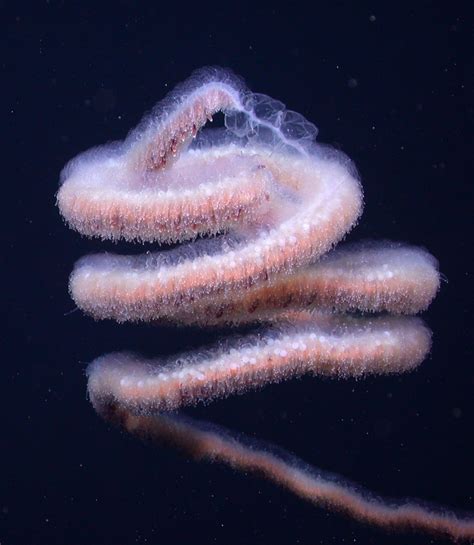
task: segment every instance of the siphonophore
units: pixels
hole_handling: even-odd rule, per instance
[[[220,460],[238,468],[254,470],[309,500],[379,526],[402,527],[438,532],[454,539],[474,538],[474,521],[445,511],[430,510],[415,503],[385,503],[351,487],[328,480],[268,452],[247,446],[222,432],[169,413],[187,405],[229,395],[307,373],[342,377],[405,372],[421,363],[430,349],[431,333],[420,319],[412,316],[427,308],[440,286],[436,260],[425,250],[404,244],[372,241],[335,246],[357,222],[362,210],[362,191],[355,169],[347,156],[316,143],[316,126],[270,97],[250,92],[239,78],[224,69],[204,68],[177,87],[121,142],[94,149],[72,160],[63,171],[56,202],[66,222],[85,236],[159,244],[180,243],[179,247],[135,256],[100,254],[86,256],[77,263],[70,279],[70,294],[79,308],[96,318],[200,326],[204,328],[259,324],[256,333],[224,341],[206,349],[152,362],[132,353],[113,353],[99,357],[88,367],[88,394],[98,414],[139,436],[170,441],[197,456]],[[218,129],[203,128],[218,111],[223,113],[225,127]]]

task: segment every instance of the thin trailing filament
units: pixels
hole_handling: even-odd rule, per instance
[[[395,528],[426,532],[445,537],[457,542],[472,539],[474,535],[474,519],[462,517],[443,509],[429,509],[414,502],[397,502],[393,500],[384,500],[332,476],[328,478],[321,472],[295,459],[289,461],[290,455],[286,454],[285,459],[262,448],[246,445],[241,438],[237,439],[221,428],[205,426],[188,418],[173,416],[137,414],[126,409],[119,403],[110,399],[104,401],[96,406],[99,413],[108,420],[123,427],[128,432],[142,439],[171,444],[185,451],[197,459],[205,459],[224,463],[243,472],[254,472],[318,506],[340,512],[362,522],[389,529]]]
[[[255,334],[227,340],[209,348],[161,360],[146,360],[132,353],[112,353],[97,358],[88,368],[88,393],[94,408],[101,414],[138,435],[170,440],[198,455],[220,460],[239,468],[255,470],[309,500],[345,512],[358,519],[384,526],[407,527],[436,531],[456,539],[473,536],[473,522],[406,503],[395,507],[296,467],[264,451],[250,449],[220,433],[162,413],[307,374],[346,377],[407,372],[420,364],[429,352],[432,332],[414,315],[428,308],[440,285],[437,261],[425,250],[404,244],[373,241],[334,247],[354,227],[362,211],[362,190],[355,170],[347,157],[316,144],[317,127],[282,103],[264,95],[251,93],[239,78],[222,69],[202,69],[170,93],[123,141],[87,152],[70,162],[63,171],[56,202],[67,224],[84,235],[103,239],[180,244],[177,248],[134,255],[94,254],[77,261],[69,281],[70,293],[78,307],[97,319],[159,322],[207,327],[234,325],[256,322],[262,324]],[[209,129],[204,126],[218,111],[223,113],[225,129]]]

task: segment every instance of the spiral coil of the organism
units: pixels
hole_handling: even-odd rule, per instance
[[[82,234],[107,239],[162,243],[182,243],[178,248],[136,256],[97,254],[82,258],[70,277],[70,293],[79,308],[97,318],[110,318],[119,321],[152,321],[208,327],[255,322],[268,324],[254,335],[222,343],[210,349],[164,361],[148,362],[136,355],[121,353],[102,356],[90,365],[88,391],[94,407],[101,414],[142,435],[172,437],[174,442],[185,443],[189,450],[243,468],[253,468],[308,499],[378,525],[404,526],[441,532],[455,539],[474,536],[474,521],[408,504],[395,507],[362,497],[346,487],[318,479],[266,453],[251,451],[215,432],[204,434],[197,425],[160,414],[203,400],[226,396],[306,373],[345,376],[408,371],[421,363],[430,349],[431,333],[420,319],[407,316],[426,309],[440,287],[436,260],[423,249],[384,241],[334,247],[356,223],[362,211],[362,192],[354,167],[345,156],[315,143],[316,128],[300,115],[267,96],[252,93],[229,71],[212,68],[200,70],[166,97],[123,142],[94,149],[71,161],[64,170],[56,202],[67,223]],[[226,128],[213,130],[203,127],[218,112],[223,112]]]

